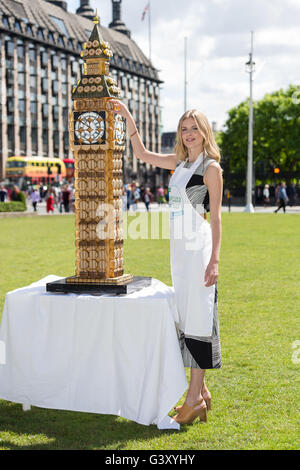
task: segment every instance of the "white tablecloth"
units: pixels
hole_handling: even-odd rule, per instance
[[[0,333],[1,356],[0,361],[0,399],[47,408],[118,415],[144,425],[155,424],[159,425],[188,387],[175,328],[176,312],[173,289],[154,278],[150,286],[132,294],[118,296],[108,295],[101,296],[47,293],[45,287],[47,283],[61,278],[51,275],[29,286],[12,291],[6,295]]]

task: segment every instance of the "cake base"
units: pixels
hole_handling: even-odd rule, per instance
[[[84,293],[88,293],[96,295],[111,294],[127,294],[135,292],[151,285],[152,277],[146,277],[127,275],[131,277],[126,284],[110,284],[96,281],[83,283],[75,282],[74,283],[70,282],[71,277],[62,279],[52,282],[46,284],[46,291],[54,293],[75,293],[79,294]]]
[[[131,274],[122,274],[124,275],[112,278],[97,279],[97,278],[92,279],[86,278],[81,278],[76,276],[72,276],[65,279],[67,283],[76,284],[86,284],[86,283],[90,284],[111,285],[119,285],[128,284],[128,283],[133,281],[133,275]]]

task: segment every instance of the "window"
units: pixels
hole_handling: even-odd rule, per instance
[[[38,146],[37,143],[37,128],[32,128],[31,131],[31,141],[32,151],[34,154],[37,153]]]
[[[74,60],[73,62],[72,60],[72,73],[75,75],[77,75],[78,71],[78,62]]]
[[[3,16],[2,21],[5,27],[9,28],[10,27],[8,19],[6,16]]]
[[[30,87],[34,89],[36,89],[37,85],[37,76],[35,75],[31,75],[30,78]]]
[[[46,51],[42,51],[44,52],[41,52],[41,65],[45,67],[46,65],[47,67],[48,61],[48,53]]]
[[[14,51],[14,43],[11,41],[7,41],[5,45],[6,47],[6,56],[8,56],[13,57]]]
[[[14,111],[15,101],[13,97],[12,97],[8,100],[7,101],[7,110],[9,114],[13,113]]]
[[[7,68],[6,71],[6,77],[8,87],[9,85],[13,85],[14,81],[14,74],[13,70]]]
[[[31,114],[36,115],[37,113],[37,102],[35,102],[31,101],[30,104],[30,108]]]
[[[62,70],[66,70],[67,68],[67,59],[64,57],[62,57],[61,60],[61,68]]]
[[[44,40],[44,36],[43,32],[41,28],[39,28],[38,31],[38,37]]]
[[[56,55],[52,55],[51,59],[52,65],[52,69],[55,70],[58,68],[58,56]]]
[[[29,50],[29,59],[31,62],[35,62],[36,60],[36,50],[32,47],[30,47]]]
[[[26,28],[26,32],[27,34],[32,36],[33,35],[33,31],[31,25],[28,24]]]
[[[59,107],[60,106],[57,105],[53,106],[53,118],[54,120],[58,120],[59,114]]]
[[[18,75],[18,85],[21,86],[25,86],[25,74],[24,72],[20,72]]]
[[[26,127],[22,125],[20,128],[19,133],[20,131],[20,149],[22,153],[25,153],[26,149]]]
[[[48,152],[48,147],[49,141],[48,136],[48,132],[46,129],[44,132],[43,130],[42,136],[43,146],[43,150],[44,154],[47,154]],[[45,165],[43,162],[43,166]]]
[[[20,21],[16,20],[15,23],[15,29],[20,32],[21,32],[21,26]]]
[[[57,79],[56,81],[53,81],[52,84],[52,91],[53,95],[57,95],[58,94],[58,90],[59,86]]]
[[[47,93],[48,91],[49,82],[47,78],[43,78],[42,81],[42,89],[43,93]]]
[[[49,17],[54,24],[58,27],[61,33],[68,37],[69,37],[69,35],[65,24],[63,20],[60,18],[50,15],[49,16]]]
[[[42,105],[42,110],[43,118],[45,118],[49,116],[49,105],[45,103],[45,104]]]

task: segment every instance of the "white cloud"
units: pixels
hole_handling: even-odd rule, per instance
[[[227,111],[249,97],[249,77],[245,70],[245,64],[248,60],[250,49],[250,31],[254,30],[254,60],[256,64],[256,72],[254,76],[254,99],[258,99],[279,88],[287,88],[290,82],[298,83],[300,79],[297,57],[299,53],[300,41],[299,19],[300,15],[300,2],[295,0],[221,0],[151,0],[152,36],[152,61],[155,67],[160,70],[160,76],[164,83],[161,93],[162,117],[165,132],[176,130],[178,120],[183,111],[184,75],[184,37],[188,35],[188,106],[200,108],[208,117],[210,121],[217,121],[219,129],[227,118]],[[148,56],[148,20],[141,21],[142,12],[148,1],[122,0],[122,14],[123,20],[131,31],[132,37],[144,52]],[[112,20],[112,8],[110,0],[90,0],[91,5],[98,8],[102,23],[105,27]],[[69,10],[74,11],[79,5],[79,0],[69,0]]]

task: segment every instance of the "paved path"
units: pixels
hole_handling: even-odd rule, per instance
[[[53,215],[52,213],[47,214],[45,202],[38,203],[38,209],[36,213],[34,213],[33,208],[30,202],[27,202],[27,209],[25,212],[13,213],[0,213],[0,218],[6,217],[25,216],[37,215],[38,216]],[[158,212],[156,211],[167,212],[168,210],[168,204],[162,204],[152,203],[150,207],[150,212]],[[274,213],[275,206],[270,207],[256,206],[254,209],[255,213]],[[292,206],[294,207],[286,206],[286,214],[291,214],[300,213],[300,206]],[[244,212],[245,206],[231,206],[231,213],[240,212]],[[75,214],[73,212],[65,213],[66,212],[60,213],[58,207],[54,207],[54,215],[73,215]],[[137,211],[142,212],[146,212],[146,209],[144,203],[138,203],[137,206]],[[222,206],[222,212],[228,212],[228,206]],[[130,215],[136,212],[131,208],[129,212]],[[277,214],[283,214],[282,208]]]
[[[255,213],[273,213],[276,207],[277,206],[273,206],[264,208],[263,206],[256,206],[254,209]],[[150,211],[168,211],[168,204],[162,204],[152,203],[150,207]],[[38,203],[38,210],[37,215],[47,215],[45,202],[41,202],[43,203]],[[300,213],[300,206],[292,206],[294,207],[286,206],[286,213]],[[244,212],[245,206],[231,206],[231,212]],[[146,210],[144,203],[137,203],[137,210],[140,212],[145,212]],[[27,213],[33,213],[33,207],[29,202],[27,205]],[[228,206],[222,206],[222,212],[228,212]],[[57,207],[55,207],[54,212],[55,215],[60,215],[60,213]],[[130,213],[134,214],[134,210],[131,208],[129,212]],[[277,214],[283,213],[282,208]],[[67,215],[64,211],[62,215]],[[49,215],[52,216],[51,212]],[[72,214],[72,212],[67,214]]]

